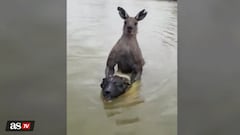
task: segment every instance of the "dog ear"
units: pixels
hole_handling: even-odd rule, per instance
[[[103,89],[106,84],[106,78],[103,78],[101,83],[100,85],[101,89],[102,87]]]
[[[123,83],[127,85],[130,85],[131,83],[131,81],[125,78],[121,78],[124,82]]]
[[[127,85],[131,85],[132,84],[128,81],[129,82],[123,82]]]

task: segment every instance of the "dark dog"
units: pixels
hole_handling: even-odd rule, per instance
[[[119,75],[116,75],[106,78],[103,79],[101,85],[102,91],[102,95],[105,100],[110,101],[115,98],[116,98],[126,92],[127,90],[130,86],[130,82],[129,78],[124,77]]]

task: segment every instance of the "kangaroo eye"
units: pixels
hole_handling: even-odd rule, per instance
[[[134,25],[137,25],[139,23],[135,22]]]
[[[128,22],[124,21],[124,25],[125,24]]]

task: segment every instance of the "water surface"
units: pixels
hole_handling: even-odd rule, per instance
[[[69,0],[67,3],[67,131],[68,135],[162,135],[177,135],[177,2],[146,0],[133,0],[129,1],[109,0],[97,0],[93,1],[87,0]],[[117,6],[124,7],[130,16],[134,16],[143,8],[147,10],[148,14],[144,20],[139,23],[138,41],[146,62],[143,71],[142,79],[141,83],[135,84],[131,90],[115,102],[110,104],[104,104],[99,96],[101,90],[99,85],[104,75],[105,64],[107,59],[108,54],[113,46],[121,35],[122,31],[123,20],[118,16]]]

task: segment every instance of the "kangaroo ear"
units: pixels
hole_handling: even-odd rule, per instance
[[[139,21],[144,19],[147,14],[147,11],[146,13],[145,9],[141,10],[135,17],[135,19]]]
[[[129,17],[126,11],[121,7],[117,7],[117,9],[119,12],[120,17],[123,19],[127,19]]]

